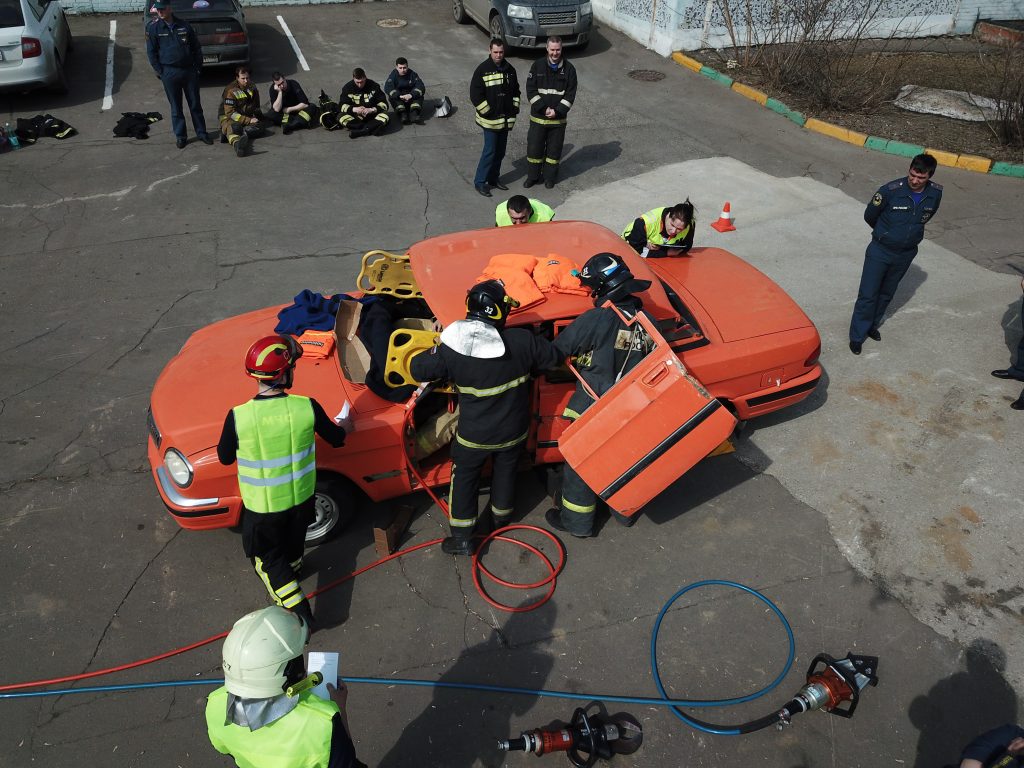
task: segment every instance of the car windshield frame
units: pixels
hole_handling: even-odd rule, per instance
[[[679,340],[688,339],[706,338],[697,320],[674,289],[665,281],[665,280],[658,278],[673,309],[680,316],[675,328],[671,330],[664,327],[659,327],[660,332],[672,343]],[[672,332],[688,327],[694,332],[686,335],[679,335]]]
[[[7,29],[21,27],[25,27],[25,18],[21,0],[0,0],[0,29]]]

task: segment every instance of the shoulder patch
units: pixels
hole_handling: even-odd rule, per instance
[[[881,192],[876,192],[872,198],[871,204],[875,206],[880,206],[883,200]]]
[[[942,185],[937,183],[933,181],[929,181],[930,186],[938,190],[938,191],[942,191],[943,189]]]

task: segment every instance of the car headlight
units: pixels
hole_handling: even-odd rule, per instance
[[[588,0],[587,2],[583,2],[580,6],[580,11],[581,15],[592,15],[592,3]]]
[[[174,482],[180,487],[184,488],[189,486],[193,480],[194,472],[192,467],[182,454],[172,447],[165,452],[164,461],[164,465]]]
[[[533,18],[533,10],[529,7],[509,4],[507,8],[507,14],[510,18],[527,19]]]

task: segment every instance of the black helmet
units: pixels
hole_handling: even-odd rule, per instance
[[[603,252],[595,255],[588,259],[579,275],[580,283],[591,290],[591,296],[598,300],[616,300],[624,296],[643,291],[650,287],[650,281],[636,280],[627,266],[614,254]]]
[[[506,294],[503,283],[498,280],[488,280],[477,284],[468,291],[466,300],[467,318],[479,320],[498,328],[503,327],[511,309],[520,304]]]

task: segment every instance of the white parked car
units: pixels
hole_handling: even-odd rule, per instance
[[[67,92],[66,69],[67,56],[73,45],[70,27],[59,0],[0,0],[0,90],[28,90],[47,86],[60,93]]]

